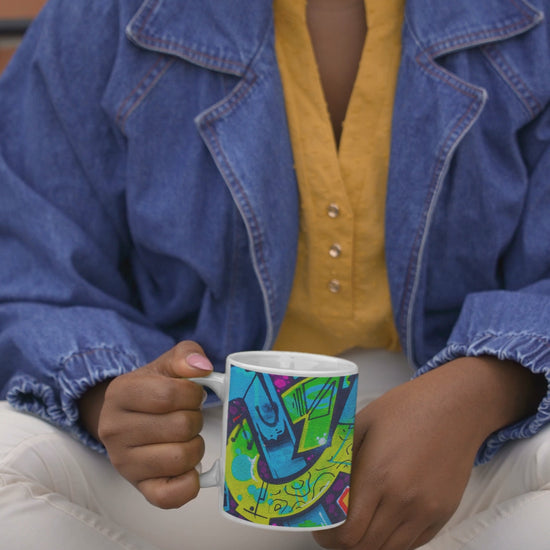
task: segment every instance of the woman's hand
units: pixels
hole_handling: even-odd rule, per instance
[[[202,427],[202,414],[200,410],[205,394],[201,386],[184,378],[204,376],[212,372],[212,366],[197,343],[187,341],[179,344],[148,365],[93,388],[81,398],[80,409],[83,424],[106,448],[111,462],[120,473],[140,490],[151,503],[162,508],[175,508],[181,506],[196,496],[199,489],[198,474],[195,469],[204,454],[204,443],[199,434]]]
[[[539,379],[517,364],[489,358],[461,358],[393,389],[363,409],[357,416],[349,514],[346,523],[335,529],[314,533],[318,542],[328,548],[375,550],[410,550],[428,542],[450,518],[458,506],[469,478],[477,451],[487,436],[497,429],[534,411],[542,392]]]

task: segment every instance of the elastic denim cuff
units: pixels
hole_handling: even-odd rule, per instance
[[[414,376],[419,376],[444,364],[461,357],[477,357],[487,355],[493,356],[503,360],[513,360],[537,374],[544,374],[550,386],[550,339],[527,333],[506,333],[484,332],[467,344],[451,343],[417,371]],[[480,448],[477,454],[475,464],[480,464],[490,461],[506,442],[513,440],[529,438],[537,433],[550,422],[550,390],[540,402],[537,413],[532,416],[498,430],[489,436]]]
[[[105,452],[103,445],[90,435],[79,422],[78,400],[90,388],[104,381],[133,370],[139,366],[139,361],[135,355],[124,350],[113,348],[100,347],[92,349],[81,350],[63,359],[55,382],[58,387],[59,394],[54,387],[25,374],[17,375],[10,380],[5,398],[16,409],[33,414],[64,430],[89,447],[99,452]]]

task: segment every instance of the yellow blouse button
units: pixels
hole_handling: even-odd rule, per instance
[[[329,253],[330,257],[334,258],[338,258],[342,253],[342,249],[340,245],[338,243],[334,243],[329,249]]]
[[[330,292],[335,294],[340,292],[341,288],[341,286],[340,282],[336,279],[333,279],[329,281],[328,286]]]
[[[340,209],[338,205],[335,203],[330,203],[327,209],[327,213],[330,218],[334,218],[338,217],[340,213]]]

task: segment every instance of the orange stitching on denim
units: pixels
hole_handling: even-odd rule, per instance
[[[246,69],[246,65],[240,62],[224,59],[207,53],[184,46],[176,42],[140,33],[138,36],[143,42],[154,46],[155,44],[166,48],[167,53],[181,52],[191,56],[204,58],[211,61],[210,66],[213,68],[217,68],[225,66],[238,68],[240,73]]]
[[[120,126],[122,131],[128,118],[139,105],[158,81],[162,77],[172,64],[174,60],[167,60],[161,55],[146,74],[128,95],[124,100],[117,111],[115,119]],[[139,93],[140,88],[149,80],[150,80],[144,89]],[[158,66],[165,60],[164,66],[157,70]],[[133,98],[133,102],[126,110],[125,106],[129,104]]]
[[[472,33],[468,33],[457,37],[451,41],[445,40],[432,44],[426,53],[432,56],[440,55],[458,46],[463,46],[467,44],[475,45],[479,40],[484,39],[489,40],[493,38],[500,37],[504,38],[507,35],[521,29],[531,22],[527,14],[525,14],[522,19],[512,24],[512,23],[506,26],[497,28],[491,31],[483,30]],[[440,49],[444,44],[448,44],[448,46]],[[516,5],[514,0],[510,0],[510,2]]]
[[[159,4],[159,0],[155,0],[155,3],[150,7],[149,12],[145,18],[144,16],[144,20],[139,28],[139,32],[143,31],[143,30],[145,26],[148,22],[151,17],[153,12],[158,4]]]
[[[148,78],[150,74],[154,71],[156,67],[160,62],[162,58],[160,56],[151,67],[145,75],[136,85],[126,97],[121,104],[117,110],[117,113],[115,119],[119,124],[122,119],[122,114],[125,110],[126,105],[130,100],[137,92],[137,91]]]
[[[531,91],[525,82],[516,71],[514,71],[498,48],[493,45],[488,45],[482,48],[482,51],[505,81],[512,89],[516,95],[520,98],[532,117],[536,116],[542,109],[542,105]]]

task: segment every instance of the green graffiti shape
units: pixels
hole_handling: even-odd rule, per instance
[[[305,452],[327,445],[333,417],[335,400],[337,394],[340,377],[327,377],[325,378],[307,378],[282,394],[284,405],[289,414],[291,421],[295,424],[304,420],[302,432],[297,452]]]

